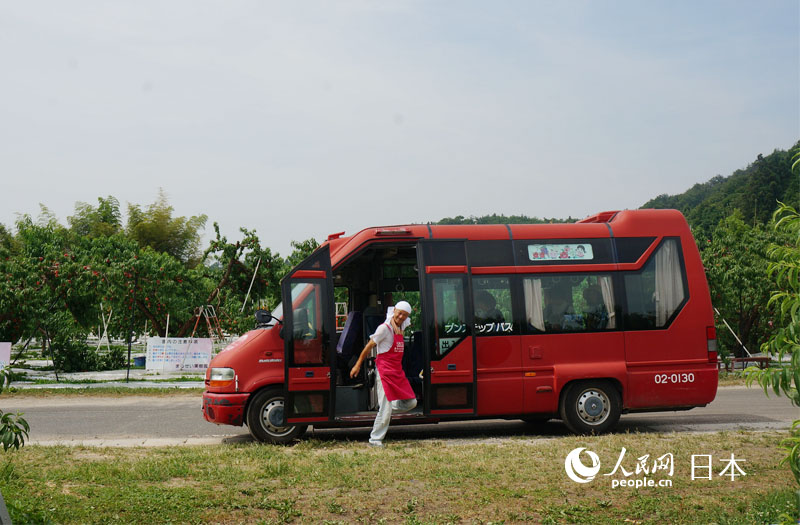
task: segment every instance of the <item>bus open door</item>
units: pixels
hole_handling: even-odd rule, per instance
[[[328,421],[333,415],[335,387],[332,365],[335,361],[333,290],[329,250],[326,245],[294,269],[282,282],[282,304],[294,306],[285,308],[283,328],[285,359],[285,370],[284,397],[286,404],[284,411],[286,425],[297,425]]]

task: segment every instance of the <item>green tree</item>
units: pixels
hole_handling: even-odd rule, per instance
[[[158,199],[144,210],[138,205],[129,204],[126,232],[133,239],[143,248],[150,247],[157,252],[169,254],[189,266],[194,266],[201,262],[200,251],[201,233],[207,220],[207,215],[202,215],[189,217],[173,217],[173,207],[169,205],[166,195],[163,190],[159,190]]]
[[[13,233],[4,225],[0,222],[0,249],[4,249],[10,251],[14,249],[16,243],[14,237]]]
[[[254,309],[256,305],[265,303],[274,307],[280,300],[280,279],[286,273],[285,262],[277,253],[273,255],[270,249],[262,246],[255,231],[240,227],[242,239],[230,243],[220,232],[219,225],[214,223],[215,237],[204,254],[204,259],[214,263],[204,269],[207,279],[213,283],[203,304],[215,306],[223,330],[233,333],[240,333],[252,325]],[[187,331],[189,326],[182,326],[181,330]]]
[[[294,267],[310,255],[319,247],[319,243],[314,238],[310,238],[303,241],[291,241],[291,246],[293,249],[292,253],[286,258],[287,271]]]
[[[161,336],[165,333],[167,313],[172,317],[173,326],[181,326],[192,318],[193,307],[201,303],[211,286],[203,268],[192,269],[168,254],[156,252],[150,247],[140,248],[137,242],[121,234],[94,237],[79,235],[61,226],[51,216],[35,221],[25,215],[17,223],[17,235],[12,249],[0,245],[0,273],[5,279],[0,284],[0,338],[16,342],[22,338],[37,337],[43,339],[45,353],[52,357],[57,370],[64,371],[84,370],[107,366],[85,342],[88,334],[98,327],[102,309],[105,314],[114,311],[108,333],[112,336],[125,338],[131,329],[136,333],[143,333],[145,324]]]
[[[95,292],[94,303],[114,312],[111,324],[109,328],[111,335],[124,338],[132,328],[135,333],[142,333],[146,323],[149,330],[164,337],[166,331],[166,322],[168,313],[173,332],[192,318],[194,307],[200,304],[210,285],[202,267],[188,268],[180,261],[168,254],[157,252],[149,247],[142,248],[133,240],[121,235],[115,235],[110,237],[81,239],[77,249],[85,257],[84,271],[92,281],[90,287]],[[99,319],[99,310],[93,319]]]
[[[763,370],[753,367],[746,369],[748,385],[757,380],[767,394],[771,388],[775,395],[786,395],[794,405],[800,406],[800,214],[794,207],[781,203],[774,215],[775,229],[787,235],[787,241],[780,244],[774,244],[769,251],[770,262],[767,270],[777,288],[768,301],[776,307],[778,327],[776,331],[762,347],[778,364]],[[790,437],[782,441],[782,445],[788,453],[784,461],[788,464],[799,486],[800,484],[800,419],[793,423]],[[800,489],[797,493],[798,508],[800,511]]]
[[[99,197],[97,207],[81,202],[76,203],[75,208],[75,214],[66,218],[69,224],[71,229],[76,235],[89,237],[110,236],[122,232],[122,221],[119,203],[117,199],[111,196],[105,198]]]
[[[64,370],[85,369],[94,365],[85,361],[85,339],[98,315],[98,306],[94,299],[95,293],[90,276],[86,272],[86,259],[84,254],[75,252],[72,234],[51,216],[44,213],[36,223],[28,216],[23,216],[17,222],[16,249],[5,251],[0,258],[0,274],[6,277],[0,290],[0,333],[14,343],[22,337],[29,339],[37,335],[43,340],[57,368]]]
[[[744,223],[742,213],[735,211],[732,215],[722,220],[713,232],[712,239],[701,242],[702,256],[713,303],[724,319],[728,321],[749,352],[755,352],[772,331],[769,325],[769,311],[768,302],[772,284],[767,274],[767,252],[771,242],[777,242],[777,235],[770,229],[760,225],[752,227]],[[717,330],[721,353],[726,356],[732,354],[738,357],[744,356],[744,351],[718,317]]]

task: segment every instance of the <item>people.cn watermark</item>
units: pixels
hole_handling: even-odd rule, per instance
[[[617,476],[609,480],[612,488],[654,488],[672,487],[672,480],[675,470],[675,459],[671,452],[651,459],[651,454],[642,455],[634,460],[626,460],[627,449],[623,446],[613,468],[601,476],[606,477]],[[566,474],[574,482],[583,484],[591,482],[600,474],[601,462],[598,454],[582,446],[569,452],[564,463]],[[696,454],[691,456],[691,480],[713,479],[713,456],[706,454]],[[729,458],[719,460],[727,465],[717,475],[729,477],[732,482],[738,477],[747,475],[738,463],[747,461],[741,458],[737,459],[732,452]]]

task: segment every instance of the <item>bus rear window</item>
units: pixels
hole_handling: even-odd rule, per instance
[[[625,274],[624,280],[627,305],[625,319],[625,330],[645,330],[667,327],[688,298],[688,291],[681,253],[680,241],[676,238],[666,238],[639,272]]]

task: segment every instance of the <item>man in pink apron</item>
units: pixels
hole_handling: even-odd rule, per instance
[[[402,361],[404,349],[403,331],[410,323],[409,316],[412,310],[409,302],[399,301],[387,314],[387,320],[373,334],[350,373],[351,378],[357,375],[363,362],[369,355],[372,349],[377,347],[376,369],[376,385],[379,408],[369,440],[370,445],[381,446],[388,429],[393,411],[406,412],[416,407],[417,400],[402,368]]]

